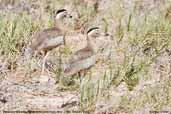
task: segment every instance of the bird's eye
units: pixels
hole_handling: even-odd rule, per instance
[[[100,35],[98,32],[96,34],[97,36]]]
[[[65,17],[67,17],[67,15],[62,16]]]

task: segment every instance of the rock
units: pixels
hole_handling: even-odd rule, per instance
[[[37,76],[33,78],[33,82],[34,81],[37,83],[50,85],[54,85],[56,81],[55,79],[50,76],[46,75],[39,75],[41,76]]]
[[[79,100],[77,96],[73,94],[65,93],[67,94],[61,95],[60,94],[56,96],[32,96],[31,98],[27,98],[26,100],[26,104],[29,104],[27,105],[30,109],[34,110],[35,109],[48,110],[52,110],[61,109],[70,104],[77,105],[77,104]],[[76,104],[73,104],[74,103]]]

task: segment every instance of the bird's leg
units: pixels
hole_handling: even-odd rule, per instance
[[[82,82],[82,80],[84,76],[85,72],[84,71],[80,71],[78,74],[80,79],[80,85]]]
[[[81,72],[82,71],[78,72],[79,79],[80,81],[80,86],[81,84]]]
[[[46,61],[48,56],[50,53],[51,52],[47,52],[46,54],[45,52],[45,55],[43,59],[42,69],[41,74],[42,76],[44,74]]]
[[[61,78],[61,74],[62,72],[61,73],[62,69],[62,54],[60,46],[59,49],[59,68],[58,69],[59,75]]]

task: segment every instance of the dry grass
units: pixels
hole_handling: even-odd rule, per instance
[[[152,3],[148,1],[143,2],[131,0],[125,1],[116,0],[114,1],[101,0],[98,9],[93,8],[91,2],[87,5],[79,0],[72,1],[66,0],[46,0],[42,2],[38,0],[34,1],[26,1],[22,3],[20,0],[0,0],[1,5],[0,16],[0,65],[4,66],[0,68],[0,79],[9,76],[10,73],[21,71],[27,76],[32,77],[37,73],[39,74],[40,68],[37,58],[34,58],[21,64],[22,50],[25,48],[34,32],[52,26],[53,22],[51,20],[53,16],[53,13],[56,9],[64,7],[69,9],[76,18],[74,25],[75,30],[84,33],[89,27],[98,25],[105,31],[110,33],[112,36],[110,39],[109,46],[103,50],[102,57],[100,61],[86,76],[83,80],[81,85],[79,85],[79,80],[77,76],[72,79],[72,83],[65,84],[65,88],[69,88],[68,91],[73,90],[77,91],[80,96],[80,102],[79,109],[83,111],[88,111],[91,113],[97,113],[110,112],[118,114],[133,114],[149,113],[150,110],[156,110],[160,111],[165,110],[169,111],[168,107],[171,107],[171,84],[170,80],[171,74],[171,20],[165,19],[165,15],[168,11],[168,1],[164,1],[167,3]],[[54,51],[51,58],[54,64],[54,68],[50,71],[52,76],[56,76],[58,81],[63,81],[60,75],[62,74],[61,65],[70,55],[75,50],[74,46],[78,43],[84,43],[83,40],[68,44],[61,50],[63,54],[59,55],[58,49]],[[9,7],[4,8],[5,4]]]

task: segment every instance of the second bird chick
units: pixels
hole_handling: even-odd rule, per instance
[[[97,45],[96,42],[96,41],[98,37],[104,35],[108,35],[106,34],[101,33],[99,28],[98,27],[94,27],[90,29],[87,32],[86,37],[87,41],[87,45],[83,48],[75,52],[71,57],[66,65],[66,68],[64,68],[64,76],[72,76],[78,73],[80,77],[83,77],[88,69],[89,69],[96,64],[96,55],[95,46]]]

